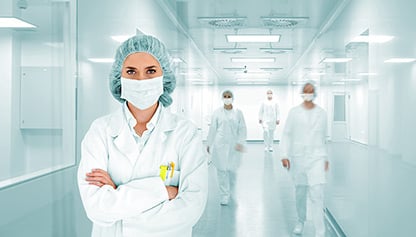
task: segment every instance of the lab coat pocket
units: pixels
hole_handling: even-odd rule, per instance
[[[179,185],[179,183],[180,171],[176,170],[175,171],[174,169],[172,174],[172,169],[163,183],[167,186],[173,186],[178,187]]]

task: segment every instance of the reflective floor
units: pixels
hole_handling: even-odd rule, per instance
[[[219,198],[216,194],[218,189],[216,182],[215,168],[211,167],[210,190],[210,194],[207,208],[199,223],[194,227],[194,235],[199,237],[206,236],[231,237],[235,236],[242,237],[249,236],[276,237],[297,236],[292,234],[292,230],[296,223],[296,215],[294,193],[294,186],[287,172],[281,167],[278,155],[278,145],[275,144],[275,153],[264,152],[264,148],[263,144],[249,144],[247,151],[243,156],[241,165],[235,176],[235,181],[232,200],[228,206],[221,206],[219,203]],[[314,236],[314,230],[311,221],[306,221],[303,237]],[[332,236],[329,230],[326,236]]]

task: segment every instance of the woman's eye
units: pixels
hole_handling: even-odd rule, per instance
[[[147,74],[152,74],[156,73],[156,70],[154,69],[149,69],[148,71],[147,69]]]
[[[131,69],[130,69],[125,72],[129,75],[134,75],[135,73],[135,71]]]

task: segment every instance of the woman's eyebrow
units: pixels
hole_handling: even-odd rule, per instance
[[[129,69],[138,69],[132,66],[127,66],[124,68]]]
[[[150,66],[146,67],[146,69],[152,68],[156,68],[158,66],[155,65]]]

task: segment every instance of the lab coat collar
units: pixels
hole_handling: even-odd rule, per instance
[[[110,119],[109,126],[110,131],[109,132],[110,136],[113,137],[113,141],[115,145],[118,149],[121,152],[134,164],[136,160],[140,153],[134,138],[131,133],[128,123],[124,115],[122,108],[121,108],[112,114]],[[169,109],[165,108],[161,105],[160,117],[145,146],[141,152],[148,153],[147,147],[154,147],[154,145],[159,144],[163,145],[169,133],[174,130],[177,124],[176,116],[170,113]]]
[[[123,108],[121,107],[111,115],[109,126],[110,131],[110,135],[114,138],[118,137],[123,131],[123,130],[126,125],[128,129],[128,124],[125,118],[124,119]],[[161,105],[160,117],[158,121],[156,126],[160,128],[160,130],[166,133],[172,131],[175,127],[177,123],[176,116],[175,116],[170,112],[170,108],[166,108]]]

